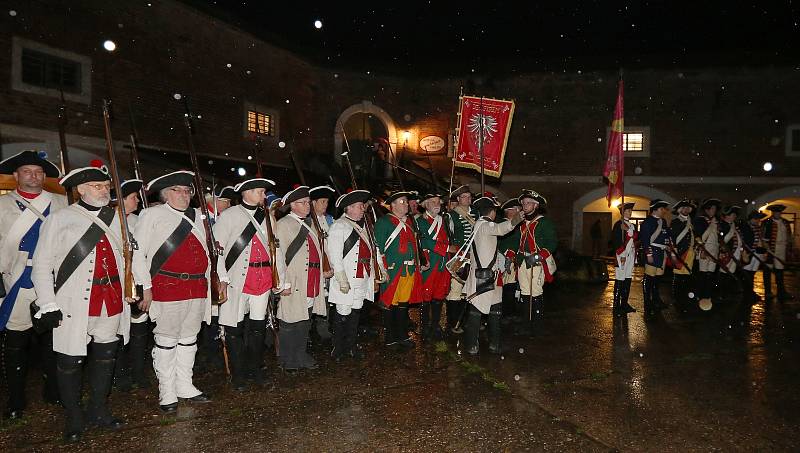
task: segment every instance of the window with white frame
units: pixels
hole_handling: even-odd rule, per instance
[[[91,58],[72,52],[55,48],[30,40],[14,37],[12,43],[12,89],[17,91],[59,98],[63,96],[65,100],[89,104],[91,100]]]
[[[245,101],[244,104],[244,137],[251,137],[256,134],[266,138],[277,138],[279,135],[279,115],[277,109],[268,108],[264,106]]]
[[[634,126],[625,126],[622,139],[624,152],[626,157],[650,157],[650,127]],[[610,136],[610,128],[607,128],[607,140]]]

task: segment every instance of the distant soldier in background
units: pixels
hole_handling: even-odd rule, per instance
[[[664,217],[670,204],[660,199],[653,199],[650,204],[650,214],[642,223],[639,235],[641,247],[646,260],[645,265],[643,281],[644,317],[646,321],[654,320],[662,308],[660,304],[659,283],[661,277],[664,273],[668,255],[668,250],[671,239],[669,233],[669,228]]]
[[[698,249],[698,271],[696,276],[698,297],[704,306],[709,306],[716,284],[715,278],[717,269],[717,263],[719,252],[719,222],[717,218],[717,212],[721,205],[720,199],[710,198],[703,201],[700,207],[702,213],[693,219],[693,229],[695,236],[695,243]]]
[[[763,245],[767,254],[766,261],[771,266],[765,266],[763,272],[764,279],[765,297],[768,299],[772,297],[771,286],[771,276],[774,272],[777,292],[777,297],[780,302],[794,298],[785,290],[784,274],[790,241],[791,231],[789,222],[781,216],[787,206],[780,204],[771,204],[766,209],[771,212],[771,216],[762,222]]]
[[[472,194],[468,185],[461,185],[450,194],[450,199],[456,202],[447,214],[447,222],[451,244],[457,248],[461,247],[471,235],[475,220],[471,214]],[[450,288],[446,302],[447,330],[452,331],[465,311],[465,306],[463,285],[464,283],[453,277],[450,283]]]
[[[756,273],[766,258],[766,250],[763,245],[761,226],[762,220],[768,216],[756,210],[747,215],[747,222],[742,222],[741,227],[742,238],[744,249],[742,262],[743,266],[743,296],[747,302],[754,303],[761,299],[754,290],[754,281]]]
[[[676,310],[681,314],[686,314],[693,308],[692,303],[696,300],[692,289],[692,269],[695,259],[695,237],[691,215],[692,211],[696,207],[689,199],[684,199],[675,203],[672,208],[674,216],[670,225],[671,240],[678,258],[674,264],[673,269],[672,294]]]
[[[613,293],[613,314],[618,317],[636,311],[628,302],[633,275],[634,265],[636,260],[638,233],[635,225],[631,220],[632,213],[635,203],[630,202],[622,204],[618,207],[622,217],[614,225],[612,229],[612,244],[615,254],[615,281]]]

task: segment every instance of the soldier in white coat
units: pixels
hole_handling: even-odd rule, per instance
[[[331,282],[329,300],[335,307],[333,344],[332,357],[337,361],[346,356],[361,359],[365,356],[356,343],[360,313],[365,301],[374,301],[374,295],[376,271],[373,267],[375,247],[370,240],[365,228],[364,217],[367,202],[371,195],[368,190],[355,190],[340,196],[336,202],[336,206],[343,214],[331,226],[328,239],[328,255],[335,275]]]
[[[719,253],[719,224],[717,213],[721,206],[721,200],[714,198],[710,198],[703,201],[701,205],[702,214],[693,219],[693,231],[695,235],[695,243],[698,248],[697,260],[698,264],[698,270],[696,274],[698,289],[697,288],[698,298],[703,302],[711,300],[715,286],[715,279],[717,268],[717,261]]]
[[[638,234],[636,226],[631,220],[632,213],[635,203],[630,202],[622,204],[618,207],[622,217],[612,226],[611,241],[615,256],[615,279],[613,293],[613,314],[618,317],[636,311],[628,302],[636,257]]]
[[[478,353],[479,349],[478,339],[482,315],[488,315],[489,353],[500,354],[500,319],[502,312],[502,285],[498,285],[498,277],[504,266],[504,256],[498,252],[497,243],[498,237],[510,233],[522,220],[522,213],[510,219],[496,224],[495,220],[499,206],[492,198],[482,197],[473,202],[472,207],[480,216],[475,224],[471,239],[470,271],[464,286],[469,304],[464,333],[464,340],[466,352],[473,355]]]
[[[278,282],[273,282],[273,266],[277,265],[279,280],[286,267],[280,265],[282,254],[276,249],[278,260],[273,259],[270,253],[271,243],[266,223],[271,221],[271,216],[263,207],[266,189],[275,185],[273,181],[261,178],[255,178],[243,182],[234,187],[241,195],[242,203],[228,209],[219,215],[214,225],[214,235],[224,252],[218,263],[218,274],[226,286],[227,301],[219,307],[219,323],[224,329],[224,336],[229,356],[232,384],[237,391],[245,391],[248,378],[258,385],[264,382],[263,357],[264,353],[268,304],[270,293]]]
[[[84,427],[84,416],[81,407],[81,389],[83,362],[89,355],[89,396],[85,421],[94,426],[116,429],[124,423],[110,414],[107,404],[119,341],[127,343],[130,325],[130,309],[127,301],[123,300],[122,286],[125,270],[122,255],[121,224],[115,210],[109,206],[111,182],[107,169],[103,166],[78,168],[68,173],[59,183],[68,189],[76,188],[81,200],[51,215],[42,226],[40,242],[34,257],[32,277],[37,294],[38,311],[35,316],[42,324],[53,328],[53,348],[56,353],[58,383],[66,420],[64,435],[66,441],[72,442],[80,440]]]
[[[283,250],[286,272],[282,287],[281,297],[278,307],[277,316],[280,321],[279,335],[280,353],[279,361],[284,370],[292,372],[302,369],[317,369],[317,363],[306,351],[312,313],[325,317],[326,311],[322,282],[323,278],[321,267],[322,259],[322,250],[319,238],[310,218],[311,208],[308,186],[298,186],[286,194],[282,200],[282,209],[290,212],[276,223],[275,233]]]
[[[150,329],[148,314],[139,309],[138,304],[133,304],[131,308],[130,340],[127,345],[120,344],[114,378],[115,388],[121,391],[126,392],[133,388],[147,388],[151,385],[145,374],[146,350]],[[121,184],[121,198],[123,202],[129,229],[133,232],[139,217],[136,213],[139,209],[140,197],[143,181],[138,179],[128,179]]]
[[[31,321],[30,304],[37,298],[31,278],[32,261],[39,239],[42,222],[51,214],[67,205],[66,197],[43,190],[45,177],[61,177],[58,167],[35,151],[24,151],[0,162],[0,174],[12,174],[17,182],[16,190],[0,196],[0,271],[5,295],[0,294],[0,332],[4,331],[1,352],[4,363],[8,394],[8,401],[3,417],[10,420],[22,418],[26,404],[26,391],[29,346],[34,336],[38,337],[41,348],[44,383],[44,396],[46,401],[55,404],[59,403],[55,361],[52,349],[52,331],[36,332]]]
[[[163,204],[141,211],[134,234],[139,246],[133,257],[133,272],[136,283],[143,286],[142,299],[139,305],[155,323],[154,333],[153,364],[159,384],[159,405],[163,413],[176,412],[179,398],[199,403],[211,402],[211,398],[195,387],[192,381],[194,360],[197,349],[197,338],[202,322],[210,323],[211,317],[210,288],[210,264],[206,241],[206,234],[200,210],[190,207],[190,201],[195,192],[193,185],[194,173],[187,171],[176,171],[152,180],[147,187],[147,192],[158,192]]]
[[[328,185],[323,185],[310,188],[309,193],[312,211],[310,214],[316,217],[317,223],[322,231],[322,236],[323,248],[327,251],[328,246],[327,242],[328,234],[334,219],[331,215],[327,212],[331,197],[335,194],[335,190]],[[331,339],[330,312],[330,305],[326,303],[327,316],[313,316],[312,329],[323,342]],[[332,271],[327,274],[323,274],[323,278],[325,293],[327,299]],[[315,342],[315,338],[312,334],[311,339]]]

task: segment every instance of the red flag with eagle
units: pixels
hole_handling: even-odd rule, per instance
[[[461,96],[458,118],[457,142],[454,166],[473,169],[480,172],[482,165],[486,175],[499,178],[502,172],[507,144],[515,107],[515,101],[471,96]],[[481,162],[481,145],[483,149],[483,162]]]
[[[614,115],[611,125],[610,133],[607,150],[607,158],[602,175],[608,180],[608,191],[607,196],[608,206],[611,207],[613,198],[624,198],[624,187],[623,183],[624,173],[624,156],[623,143],[624,121],[623,96],[623,81],[621,78],[618,85],[618,93]]]

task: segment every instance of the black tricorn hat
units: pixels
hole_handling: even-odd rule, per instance
[[[696,206],[691,200],[685,198],[675,203],[672,207],[673,212],[677,212],[678,209],[682,207],[689,207],[695,210]]]
[[[749,221],[751,219],[756,219],[761,220],[767,217],[767,214],[764,213],[757,210],[750,212],[747,217]]]
[[[285,194],[282,199],[282,204],[281,211],[285,212],[290,210],[290,205],[291,203],[304,198],[310,198],[309,190],[309,186],[300,185],[296,185],[293,189]]]
[[[259,188],[269,189],[275,185],[274,181],[268,179],[262,178],[253,178],[242,182],[233,187],[233,192],[238,193],[248,190]],[[230,196],[224,196],[228,186],[221,189],[219,194],[216,196],[219,198],[226,198],[230,199]]]
[[[652,199],[650,205],[649,204],[650,211],[654,211],[656,209],[663,207],[669,207],[669,203],[663,200],[659,199]]]
[[[335,190],[329,186],[325,185],[317,186],[309,189],[309,195],[311,200],[315,200],[324,198],[328,198],[335,194]]]
[[[771,212],[783,212],[786,208],[786,206],[782,204],[772,204],[768,206],[765,209]]]
[[[480,212],[487,208],[495,207],[494,208],[499,207],[496,201],[489,197],[481,197],[476,200],[472,203],[472,207]]]
[[[57,178],[61,176],[61,171],[55,164],[46,159],[47,155],[44,151],[39,152],[32,150],[26,150],[0,161],[0,174],[12,174],[20,167],[26,165],[36,165],[41,167],[47,177]]]
[[[234,187],[235,186],[225,186],[218,189],[214,195],[216,198],[221,199],[233,200],[238,195]]]
[[[421,197],[420,198],[420,202],[424,202],[430,199],[435,198],[443,198],[441,194],[437,193],[428,193]]]
[[[342,195],[336,200],[335,205],[338,208],[343,209],[348,206],[355,203],[360,202],[365,202],[369,200],[371,196],[370,192],[366,190],[353,190]]]
[[[731,205],[733,206],[727,206],[722,210],[722,214],[725,215],[736,214],[737,216],[739,215],[742,208],[740,206],[736,205]]]
[[[406,197],[408,199],[409,196],[411,196],[410,192],[406,191],[397,191],[395,192],[390,194],[384,201],[384,203],[388,205],[395,201],[396,200],[402,197]]]
[[[131,194],[140,191],[143,186],[143,181],[138,179],[131,179],[129,180],[125,180],[120,186],[122,194],[122,199],[124,199]],[[112,199],[116,199],[116,194],[112,192]]]
[[[107,168],[104,166],[99,167],[95,166],[75,168],[62,178],[59,180],[59,184],[66,188],[70,188],[75,187],[81,184],[92,182],[110,181],[111,179]]]
[[[146,189],[149,192],[157,192],[168,187],[178,186],[193,187],[194,179],[194,173],[186,170],[180,170],[163,175],[152,180],[147,184]]]
[[[518,198],[510,198],[510,199],[503,203],[501,207],[502,210],[505,210],[517,207],[521,207],[521,204]]]
[[[537,202],[540,206],[544,207],[548,204],[546,198],[537,192],[529,189],[523,190],[518,198],[519,202],[521,203],[523,199],[528,198],[532,199]]]
[[[621,203],[618,207],[619,211],[622,212],[623,212],[628,209],[633,209],[635,205],[635,202],[628,202],[624,203]]]
[[[717,198],[708,198],[704,200],[703,200],[701,204],[701,208],[704,210],[709,208],[712,206],[716,206],[719,210],[721,207],[721,202],[722,201]]]
[[[450,198],[453,199],[457,198],[461,195],[465,193],[471,193],[470,189],[468,185],[462,185],[457,188],[450,194]]]

